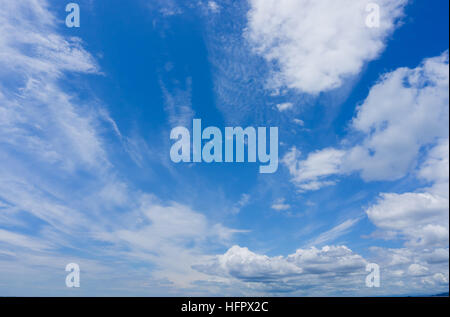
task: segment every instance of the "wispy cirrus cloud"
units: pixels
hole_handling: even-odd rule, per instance
[[[358,223],[361,219],[362,218],[355,218],[353,219],[349,219],[332,228],[329,230],[322,233],[318,236],[310,241],[307,245],[310,246],[319,246],[332,242],[338,238],[350,232],[351,228]]]
[[[67,263],[74,261],[83,265],[88,274],[90,281],[107,280],[114,285],[111,274],[118,278],[121,291],[132,293],[134,288],[145,289],[158,285],[165,293],[191,287],[193,282],[203,277],[189,265],[209,253],[209,247],[221,245],[240,232],[210,220],[201,213],[176,202],[162,202],[152,195],[137,189],[113,164],[108,151],[108,142],[104,136],[105,130],[117,137],[120,145],[128,141],[106,109],[94,100],[83,100],[77,96],[77,91],[67,91],[62,84],[67,73],[101,74],[100,69],[92,55],[84,49],[81,39],[64,37],[57,33],[57,19],[49,12],[47,1],[5,1],[0,8],[0,150],[2,161],[0,168],[0,196],[2,216],[0,220],[0,243],[2,250],[0,261],[1,281],[15,291],[11,295],[35,294],[36,289],[17,289],[17,274],[25,274],[29,283],[42,285],[41,294],[51,294],[63,286],[64,281],[53,278],[60,275]],[[171,119],[177,118],[180,99],[167,93],[167,110]],[[48,283],[35,283],[38,275],[46,275]],[[145,274],[131,267],[135,265],[146,267]],[[86,289],[87,293],[103,288],[100,284],[95,287]],[[111,267],[129,273],[112,273]],[[128,274],[136,274],[134,279]],[[128,260],[123,261],[124,254]]]
[[[323,150],[307,152],[283,139],[291,149],[283,160],[295,186],[291,186],[283,173],[263,182],[254,182],[250,174],[236,174],[208,169],[206,178],[198,165],[179,172],[164,162],[168,152],[159,150],[167,135],[155,135],[150,141],[137,130],[131,137],[110,108],[89,96],[78,83],[102,74],[102,69],[81,39],[61,35],[49,1],[3,0],[0,9],[0,209],[0,283],[2,295],[70,295],[64,284],[64,266],[71,261],[81,264],[82,272],[82,295],[283,295],[387,295],[448,290],[448,173],[448,136],[442,127],[448,127],[448,59],[445,54],[425,61],[415,69],[401,68],[382,76],[358,109],[351,126],[351,134],[340,147],[325,144]],[[205,26],[193,52],[206,55],[210,65],[186,62],[185,72],[177,72],[178,62],[184,63],[191,57],[177,52],[156,69],[172,72],[168,81],[161,73],[151,97],[161,101],[161,117],[154,113],[141,119],[144,124],[156,122],[188,126],[194,115],[192,103],[214,100],[224,118],[213,109],[213,119],[250,125],[288,122],[292,132],[312,126],[311,116],[298,110],[311,98],[297,92],[314,94],[346,85],[347,79],[359,73],[364,64],[380,55],[402,12],[405,1],[381,2],[382,9],[391,9],[378,30],[362,29],[355,21],[365,22],[364,4],[347,1],[346,13],[335,1],[274,2],[217,0],[188,3],[177,1],[157,1],[150,4],[152,11],[149,25],[152,49],[163,50],[192,44],[176,36],[177,28]],[[389,189],[361,206],[376,231],[361,243],[360,218],[330,216],[326,201],[338,205],[340,197],[329,194],[316,201],[311,191],[336,184],[348,173],[359,174],[364,181],[400,179],[406,175],[414,179],[416,187],[405,191]],[[377,262],[382,269],[382,289],[368,289],[364,283],[366,263]],[[400,248],[375,247],[365,250],[360,245],[378,245],[378,237],[404,242]],[[124,53],[115,51],[116,57],[129,58],[130,66],[143,67],[136,51]],[[323,16],[329,18],[311,34],[297,36]],[[297,213],[289,221],[270,209]],[[304,21],[292,16],[301,4],[301,13],[311,17]],[[269,23],[257,31],[258,19],[270,15]],[[201,11],[202,23],[192,22],[190,13]],[[327,33],[336,27],[343,34],[342,40]],[[206,106],[194,109],[200,115],[210,116]],[[343,21],[356,11],[349,24],[357,27],[351,31]],[[314,136],[297,137],[300,142],[315,142]],[[325,231],[310,237],[318,222]],[[300,57],[312,65],[312,69],[298,63]],[[213,87],[212,96],[198,88]],[[117,40],[125,41],[129,34],[118,34]],[[235,201],[225,201],[232,190]],[[233,227],[251,227],[251,232]],[[164,24],[161,32],[154,26]],[[316,61],[326,58],[323,66]],[[388,97],[393,102],[384,107]],[[135,94],[128,89],[123,95]]]

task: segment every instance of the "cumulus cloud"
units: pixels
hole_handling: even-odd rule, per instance
[[[407,241],[408,245],[418,247],[447,246],[449,240],[448,213],[449,209],[448,186],[449,181],[448,176],[448,166],[449,148],[448,139],[440,141],[436,146],[429,151],[427,158],[419,170],[418,177],[425,179],[433,184],[431,187],[422,189],[417,192],[412,192],[400,194],[392,193],[385,193],[381,194],[377,202],[366,210],[369,219],[378,227],[384,230],[391,230],[400,233]]]
[[[289,170],[292,180],[298,187],[301,191],[312,190],[316,190],[324,186],[335,184],[334,181],[326,180],[322,180],[330,175],[335,174],[340,172],[340,168],[345,151],[330,148],[315,152],[309,154],[305,160],[300,160],[301,152],[296,147],[292,147],[287,154],[283,157],[282,162],[286,165]]]
[[[350,125],[353,133],[360,136],[360,141],[355,144],[348,140],[342,143],[349,147],[340,149],[328,148],[310,153],[302,160],[300,151],[294,147],[287,152],[282,161],[288,169],[294,184],[302,191],[319,189],[324,186],[333,185],[342,175],[358,172],[364,181],[392,181],[410,175],[422,183],[415,191],[400,193],[381,193],[376,201],[365,209],[368,218],[377,228],[373,236],[404,241],[404,249],[376,249],[375,262],[385,266],[384,276],[389,276],[391,287],[403,288],[408,287],[419,290],[423,287],[440,287],[448,280],[449,206],[449,180],[448,175],[449,149],[448,130],[449,106],[448,92],[449,88],[448,51],[440,56],[426,59],[416,69],[400,68],[382,76],[377,84],[372,87],[366,99],[357,107],[357,112]],[[407,283],[401,278],[406,274],[415,278]]]
[[[448,51],[440,56],[427,59],[415,69],[401,68],[382,76],[379,82],[371,88],[368,96],[357,109],[357,113],[351,123],[352,131],[360,134],[364,137],[361,142],[347,149],[328,148],[310,153],[306,159],[300,160],[301,153],[294,147],[285,155],[282,161],[288,168],[294,183],[302,190],[315,190],[327,185],[335,184],[335,180],[329,178],[352,172],[359,172],[364,181],[385,180],[395,180],[405,176],[416,168],[419,155],[423,149],[439,143],[440,147],[433,150],[434,156],[438,156],[445,151],[445,142],[448,138],[449,114],[449,98]],[[437,161],[430,158],[428,165],[440,164],[444,169],[446,162],[445,157]],[[423,177],[435,177],[429,169],[423,168]],[[437,172],[440,176],[446,174]]]
[[[240,279],[248,281],[261,281],[281,278],[299,274],[303,271],[293,263],[288,262],[282,257],[269,257],[265,255],[260,255],[238,246],[232,246],[225,254],[216,256],[216,257],[211,263],[205,264],[198,264],[194,266],[195,269],[209,274],[234,277]]]
[[[84,48],[81,39],[62,37],[55,32],[57,22],[47,9],[46,1],[2,1],[0,9],[0,148],[3,163],[0,167],[0,223],[9,225],[7,229],[0,229],[0,250],[1,284],[13,287],[20,281],[51,288],[60,284],[60,279],[50,285],[48,277],[74,260],[82,266],[86,278],[97,281],[106,273],[108,286],[118,277],[120,281],[114,286],[121,291],[148,290],[177,287],[194,292],[191,285],[215,281],[218,276],[224,284],[241,281],[252,290],[277,291],[293,291],[305,288],[310,295],[332,290],[340,295],[365,287],[364,282],[366,259],[344,246],[328,246],[321,248],[300,249],[291,255],[274,257],[255,253],[235,245],[224,254],[211,257],[211,248],[230,244],[234,234],[241,232],[212,221],[187,205],[175,202],[164,202],[138,191],[117,176],[117,172],[111,164],[98,126],[100,120],[107,120],[120,137],[119,127],[102,111],[92,111],[58,84],[67,71],[88,74],[100,74],[96,61]],[[448,169],[448,143],[444,137],[430,152],[417,175],[431,186],[405,197],[398,193],[390,202],[382,196],[373,210],[394,206],[390,213],[373,213],[373,219],[381,230],[393,230],[405,235],[410,247],[425,248],[421,257],[413,256],[410,250],[393,254],[389,274],[400,276],[406,273],[428,285],[441,285],[448,282],[448,270],[441,268],[448,263],[448,251],[442,238],[448,230],[438,221],[441,207],[445,204],[445,188],[448,181],[439,170]],[[343,170],[342,151],[333,149],[310,154],[304,162],[298,162],[300,153],[294,149],[285,160],[302,191],[335,183],[325,177]],[[189,78],[184,89],[164,89],[165,106],[170,122],[176,124],[175,118],[191,118],[191,88]],[[316,242],[325,243],[346,232],[353,226],[355,220],[349,220],[319,236]],[[425,208],[424,212],[400,201],[408,197]],[[236,205],[240,208],[249,202],[250,196],[244,194]],[[332,81],[341,78],[340,72],[324,76]],[[411,222],[402,222],[398,215],[411,215]],[[81,178],[72,172],[83,169]],[[23,294],[22,288],[11,295]],[[99,283],[99,289],[111,288]],[[428,80],[424,87],[434,87]],[[440,247],[432,250],[426,248],[432,245]],[[277,207],[286,208],[283,201]],[[440,75],[438,64],[434,71]]]
[[[406,272],[412,276],[420,277],[415,283],[416,287],[429,287],[446,285],[448,278],[449,209],[448,190],[448,146],[448,139],[440,141],[429,153],[418,172],[418,176],[432,183],[431,187],[423,188],[415,192],[409,192],[401,194],[391,193],[381,194],[377,202],[368,208],[366,212],[370,220],[383,232],[387,233],[392,232],[394,236],[405,240],[405,248],[396,250],[392,249],[378,249],[377,252],[381,253],[379,260],[391,267],[390,271],[399,271]]]
[[[209,274],[230,277],[245,281],[258,282],[268,282],[275,279],[279,281],[282,279],[290,278],[294,279],[304,275],[318,275],[322,274],[335,275],[342,275],[360,273],[365,271],[366,260],[345,246],[324,246],[321,250],[314,247],[307,249],[299,249],[293,254],[283,257],[281,256],[273,257],[257,254],[239,246],[234,246],[222,255],[218,255],[208,263],[195,265],[194,268],[202,272]]]
[[[423,246],[448,245],[448,210],[449,208],[448,199],[426,193],[413,193],[397,194],[389,193],[387,194],[382,194],[380,200],[366,211],[369,218],[377,227],[389,230],[396,230],[400,232],[404,238],[408,239],[410,245],[419,246]]]
[[[399,248],[395,249],[376,247],[370,248],[372,255],[371,259],[381,267],[382,287],[389,288],[392,290],[392,294],[400,294],[405,288],[420,294],[430,293],[434,290],[439,289],[443,291],[448,288],[448,249],[421,249],[419,253],[417,250],[406,248]]]
[[[428,191],[439,196],[448,198],[449,188],[449,138],[446,139],[440,139],[436,145],[428,152],[426,160],[421,166],[418,172],[418,177],[427,181],[433,185],[427,189]]]
[[[415,264],[411,264],[408,268],[408,274],[415,276],[423,276],[427,274],[428,270],[428,268],[422,265],[413,263]]]
[[[275,62],[276,66],[271,84],[273,88],[284,87],[293,88],[303,92],[314,94],[340,87],[345,79],[359,73],[365,63],[378,57],[383,50],[388,37],[398,25],[398,20],[403,14],[403,9],[408,0],[387,0],[377,1],[381,11],[379,28],[370,28],[365,24],[369,13],[365,10],[370,1],[348,0],[337,1],[331,0],[314,1],[310,0],[250,0],[250,9],[247,15],[248,21],[246,35],[250,43],[254,46],[254,50],[269,62]]]
[[[314,274],[327,273],[339,274],[344,273],[353,273],[359,270],[364,270],[367,262],[359,255],[354,253],[352,250],[345,246],[325,246],[320,249],[313,247],[309,249],[298,249],[296,253],[288,256],[288,261],[292,261],[305,270],[306,272]]]
[[[443,198],[434,196],[427,193],[408,193],[402,194],[386,193],[381,195],[380,199],[377,204],[367,210],[368,217],[378,226],[388,229],[407,229],[411,223],[418,224],[427,224],[431,221],[440,221],[445,211],[448,207],[448,201]]]
[[[438,249],[434,249],[431,253],[426,254],[424,257],[425,261],[430,264],[443,263],[448,263],[449,259],[449,249],[439,248]]]
[[[360,170],[362,178],[366,180],[394,180],[402,177],[416,166],[418,153],[425,145],[432,145],[440,138],[448,138],[449,114],[449,78],[448,51],[440,56],[428,59],[415,69],[400,68],[383,76],[378,84],[372,87],[367,98],[358,109],[356,117],[352,120],[352,127],[366,136],[363,142],[349,150],[344,163],[343,170]]]

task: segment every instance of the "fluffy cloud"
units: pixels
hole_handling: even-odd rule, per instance
[[[382,287],[391,289],[393,294],[401,294],[402,290],[407,289],[413,290],[419,294],[424,294],[432,292],[432,290],[440,289],[443,291],[448,290],[448,249],[438,249],[432,250],[428,249],[424,249],[419,252],[409,248],[387,249],[389,248],[371,247],[372,256],[371,260],[380,265],[382,280],[381,279]]]
[[[422,64],[413,69],[401,68],[382,76],[377,84],[372,87],[367,98],[357,109],[357,113],[351,123],[353,133],[360,136],[361,141],[353,145],[347,140],[343,143],[351,146],[341,149],[328,148],[310,153],[305,159],[301,160],[301,153],[294,147],[285,155],[282,161],[287,167],[294,183],[300,191],[315,190],[325,186],[334,184],[340,176],[357,171],[365,181],[386,180],[396,180],[410,174],[423,184],[413,192],[397,193],[381,193],[376,201],[365,210],[368,217],[377,228],[373,236],[377,236],[389,239],[399,239],[404,241],[404,248],[398,249],[374,248],[374,261],[384,268],[382,275],[389,279],[388,283],[395,293],[397,289],[408,288],[424,292],[426,287],[441,287],[448,283],[449,203],[448,191],[449,187],[449,142],[448,138],[449,114],[449,91],[448,51],[440,56],[424,60]],[[412,279],[406,282],[402,276],[409,275]]]
[[[318,275],[322,274],[335,275],[359,273],[364,272],[366,263],[367,263],[362,257],[354,253],[348,248],[344,246],[325,246],[321,249],[314,248],[306,249],[299,249],[293,254],[286,256],[271,257],[254,253],[245,248],[237,246],[233,246],[225,254],[216,256],[209,264],[199,264],[193,267],[198,270],[209,274],[236,278],[240,280],[256,282],[267,282],[275,279],[279,281],[285,278],[297,278],[303,275]]]
[[[449,138],[445,139],[441,139],[428,153],[425,162],[421,166],[418,172],[418,177],[427,181],[433,185],[429,188],[427,188],[428,191],[439,196],[448,198],[449,188]]]
[[[447,246],[449,239],[448,214],[449,208],[448,185],[449,181],[448,176],[448,168],[449,146],[448,139],[440,141],[436,146],[429,151],[428,156],[418,172],[418,177],[425,179],[433,184],[431,187],[423,189],[417,192],[398,194],[392,193],[387,193],[381,194],[377,203],[367,209],[366,212],[370,220],[378,227],[385,230],[390,230],[400,233],[403,238],[407,239],[408,245],[418,247]]]
[[[316,274],[326,273],[341,274],[358,272],[358,270],[364,270],[367,263],[360,255],[356,254],[346,246],[324,246],[321,250],[314,247],[307,249],[298,249],[296,253],[288,256],[288,261],[293,262],[307,273]]]
[[[282,112],[293,108],[293,104],[291,103],[281,103],[276,106],[279,111]]]
[[[403,177],[417,166],[417,161],[421,150],[439,143],[440,147],[433,150],[434,156],[438,156],[445,151],[445,141],[448,137],[449,115],[449,98],[448,51],[440,56],[424,60],[422,64],[414,69],[400,68],[381,77],[380,81],[372,87],[367,98],[357,109],[357,113],[351,124],[353,131],[362,135],[363,141],[347,149],[340,149],[328,148],[311,153],[303,160],[299,159],[301,154],[294,146],[281,160],[288,168],[294,183],[302,190],[315,190],[327,185],[331,185],[336,182],[328,177],[357,171],[365,181],[382,180],[395,180]],[[430,173],[445,175],[438,170],[424,167],[423,177],[436,177]],[[428,166],[438,164],[445,169],[446,159],[441,157],[437,163],[431,156]]]
[[[400,229],[407,230],[411,224],[427,224],[431,221],[436,222],[440,222],[445,214],[446,209],[448,209],[448,201],[444,198],[434,196],[428,193],[408,193],[402,194],[386,193],[381,195],[379,202],[368,209],[367,213],[370,219],[379,227],[396,230]]]
[[[358,74],[365,63],[378,57],[384,48],[386,39],[396,27],[398,19],[402,16],[404,6],[408,0],[387,0],[377,1],[381,11],[380,18],[380,25],[377,29],[367,27],[366,20],[369,13],[365,10],[370,1],[348,0],[337,1],[331,0],[314,1],[310,0],[249,0],[251,7],[248,13],[248,24],[246,34],[247,38],[254,46],[255,51],[270,62],[276,62],[277,66],[272,83],[274,87],[287,86],[307,93],[316,94],[323,91],[327,91],[341,86],[345,78]]]
[[[298,186],[301,191],[312,190],[316,190],[324,186],[333,185],[335,181],[325,180],[322,180],[332,174],[339,173],[342,162],[342,159],[346,152],[344,151],[331,148],[315,152],[309,154],[306,160],[299,160],[301,152],[294,147],[289,150],[289,152],[283,157],[282,162],[287,166],[292,177],[292,181]]]
[[[438,248],[439,249],[435,249],[430,253],[426,254],[424,257],[425,261],[430,264],[443,263],[448,263],[449,259],[449,251],[448,249]]]
[[[233,246],[224,255],[218,255],[210,264],[199,264],[194,266],[195,269],[209,274],[234,277],[240,279],[248,281],[260,281],[283,278],[302,273],[302,269],[297,266],[293,263],[288,262],[284,257],[269,257],[264,255],[260,255],[238,246]]]
[[[392,193],[381,194],[377,202],[365,210],[369,218],[386,236],[391,234],[393,238],[400,238],[404,240],[406,248],[396,249],[390,249],[374,248],[375,253],[379,253],[375,260],[385,267],[387,277],[393,282],[397,281],[399,287],[405,287],[404,282],[401,278],[405,273],[416,278],[410,281],[408,287],[419,289],[423,287],[448,287],[448,256],[449,231],[448,168],[448,139],[438,143],[434,148],[429,151],[428,156],[419,171],[418,176],[432,182],[432,186],[418,191],[400,194]]]
[[[366,137],[362,143],[350,149],[344,163],[343,170],[360,170],[364,180],[394,180],[402,177],[416,165],[417,157],[422,147],[435,143],[440,138],[448,138],[449,114],[449,99],[448,95],[449,85],[449,78],[448,51],[441,56],[425,60],[422,65],[414,69],[400,68],[382,77],[379,83],[372,87],[364,103],[358,108],[358,112],[352,123],[352,127],[358,132],[364,133]]]
[[[388,229],[399,231],[403,238],[407,239],[410,246],[424,246],[428,247],[437,246],[444,246],[448,245],[448,207],[448,199],[438,197],[434,197],[427,193],[406,193],[401,195],[393,194],[382,194],[380,201],[376,204],[370,207],[366,212],[370,220],[381,229]]]

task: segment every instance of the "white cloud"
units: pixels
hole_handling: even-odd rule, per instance
[[[429,153],[417,175],[433,183],[432,187],[424,188],[416,192],[409,192],[401,194],[389,193],[381,194],[378,202],[368,208],[366,212],[370,220],[381,230],[380,234],[392,232],[396,236],[404,240],[407,248],[395,250],[378,250],[381,254],[380,261],[391,259],[387,264],[402,270],[413,276],[421,277],[421,281],[416,281],[415,287],[440,287],[448,282],[449,205],[448,194],[448,166],[444,166],[449,157],[448,140],[441,140]]]
[[[285,199],[282,198],[275,201],[274,204],[272,204],[271,208],[278,211],[282,211],[290,209],[291,206],[290,205],[285,203]]]
[[[422,276],[427,274],[428,272],[428,268],[419,264],[411,264],[408,268],[408,274],[415,276]]]
[[[278,211],[282,211],[290,209],[291,206],[288,204],[284,204],[276,203],[271,206],[271,208]]]
[[[353,131],[361,134],[365,137],[361,142],[347,149],[326,148],[309,154],[306,160],[300,160],[300,152],[294,147],[285,155],[282,161],[288,168],[292,177],[292,181],[302,190],[315,190],[327,185],[334,184],[335,180],[326,178],[358,171],[365,181],[384,180],[395,180],[405,176],[416,168],[420,151],[437,143],[442,145],[435,150],[434,156],[438,156],[447,149],[444,141],[448,138],[449,114],[449,99],[448,51],[440,56],[424,60],[422,64],[414,69],[400,68],[383,76],[377,84],[372,87],[367,98],[359,107],[351,125]],[[426,163],[430,165],[440,164],[445,169],[446,157]],[[424,168],[423,177],[438,177]],[[446,173],[435,172],[442,176]]]
[[[216,13],[220,11],[220,8],[218,4],[214,1],[208,1],[208,6],[209,10],[210,10],[214,13]]]
[[[366,262],[362,257],[354,253],[345,246],[325,246],[321,249],[317,249],[313,247],[309,249],[298,249],[295,253],[285,257],[280,256],[276,257],[271,257],[254,253],[245,248],[237,246],[233,246],[225,254],[216,256],[213,260],[206,264],[199,264],[193,267],[200,271],[213,275],[226,276],[235,278],[246,281],[261,282],[266,282],[275,279],[289,278],[290,277],[294,278],[304,274],[350,274],[364,271]]]
[[[352,250],[345,246],[325,246],[320,249],[313,247],[309,249],[298,249],[296,253],[288,256],[288,261],[293,262],[300,267],[307,273],[316,274],[330,273],[334,274],[347,273],[354,273],[359,271],[357,270],[365,270],[365,265],[368,263],[359,255],[354,253]]]
[[[304,125],[304,121],[300,119],[295,118],[293,121],[298,125],[303,127]]]
[[[211,221],[204,215],[184,204],[159,201],[133,189],[128,183],[120,180],[108,159],[98,127],[99,117],[106,119],[102,112],[91,111],[57,84],[66,72],[99,73],[98,67],[90,54],[84,50],[80,39],[66,39],[55,33],[55,20],[47,10],[44,1],[3,1],[0,10],[0,126],[2,164],[0,168],[0,201],[3,220],[21,220],[18,224],[28,230],[22,219],[33,218],[33,233],[21,233],[0,229],[0,240],[2,244],[0,284],[12,287],[21,283],[22,288],[10,293],[24,295],[23,291],[30,292],[36,284],[48,289],[59,289],[60,281],[50,285],[48,278],[70,261],[78,262],[91,281],[98,281],[98,289],[103,290],[119,275],[121,282],[115,285],[120,292],[138,289],[160,290],[158,281],[168,288],[185,287],[182,291],[198,292],[198,284],[218,281],[191,268],[196,263],[211,263],[196,268],[206,273],[226,277],[220,282],[229,283],[233,280],[252,281],[270,281],[274,290],[284,291],[305,288],[343,292],[344,286],[354,289],[364,286],[364,259],[344,246],[304,249],[286,257],[272,257],[254,253],[245,248],[233,247],[225,254],[212,258],[207,255],[214,246],[228,244],[235,233],[242,232]],[[307,178],[298,177],[303,187],[319,187],[328,182],[320,168],[332,173],[340,169],[339,152],[325,154],[334,162],[327,164],[319,154],[305,164],[295,164],[293,171],[304,170]],[[419,265],[428,266],[428,275],[420,276],[428,283],[440,283],[448,281],[448,273],[432,268],[445,262],[445,247],[438,251],[425,253]],[[446,183],[435,170],[446,163],[439,147],[429,157],[419,175],[434,184],[427,192],[441,196],[436,184]],[[185,89],[167,91],[166,111],[176,117],[182,114],[190,116],[190,85]],[[434,227],[439,224],[427,223],[423,228],[426,245],[439,241],[442,233]],[[320,237],[323,242],[352,227],[347,222]],[[70,257],[53,248],[68,249],[82,257]],[[73,170],[86,168],[83,179],[77,178]],[[122,135],[115,123],[106,117],[118,136]],[[237,205],[246,205],[250,197],[243,195]],[[18,83],[14,91],[5,88],[5,83]],[[23,16],[24,11],[35,18],[29,20]],[[186,105],[180,113],[175,107],[179,105]],[[12,221],[7,225],[17,225]]]
[[[330,148],[315,152],[309,154],[306,160],[299,160],[302,153],[293,146],[288,153],[283,157],[282,161],[288,168],[293,182],[298,186],[300,190],[316,190],[322,187],[334,184],[334,181],[323,181],[322,179],[333,174],[339,173],[345,151]]]
[[[288,102],[289,103],[285,103],[277,104],[277,106],[276,106],[279,111],[282,112],[293,108],[293,104]]]
[[[448,51],[440,56],[424,60],[416,69],[400,68],[381,77],[380,81],[371,88],[368,96],[359,107],[351,125],[353,132],[362,137],[359,143],[352,145],[348,139],[342,144],[349,144],[349,148],[338,149],[328,148],[311,153],[301,161],[301,153],[294,147],[284,157],[282,161],[287,167],[294,183],[301,191],[318,189],[324,186],[334,184],[339,177],[354,172],[359,172],[364,181],[385,180],[395,180],[410,175],[421,181],[428,182],[412,192],[398,193],[381,193],[377,201],[366,208],[366,214],[377,228],[372,237],[377,237],[404,240],[404,249],[376,249],[374,262],[384,266],[383,278],[393,288],[396,284],[397,289],[413,289],[420,293],[441,287],[448,278],[448,257],[449,229],[448,224],[449,200],[448,195],[449,181],[448,177],[449,147],[448,135],[449,99]],[[326,239],[334,234],[334,228],[318,238]],[[401,277],[407,273],[413,278],[407,281]]]
[[[240,198],[238,202],[232,207],[231,211],[235,214],[239,213],[241,209],[249,204],[251,197],[249,194],[243,193]]]
[[[405,240],[405,248],[399,249],[375,249],[380,254],[377,260],[381,264],[389,266],[388,274],[393,271],[399,270],[421,279],[411,281],[408,287],[416,288],[427,287],[441,287],[448,282],[449,205],[448,194],[448,166],[444,166],[449,156],[447,139],[441,141],[428,152],[428,156],[419,170],[418,176],[434,183],[431,187],[421,189],[416,192],[409,192],[401,194],[391,193],[381,194],[377,202],[368,208],[366,212],[369,218],[380,230],[379,235],[386,235],[391,234],[395,237]]]
[[[362,178],[366,180],[394,180],[402,177],[415,167],[418,154],[422,147],[433,144],[439,138],[448,138],[449,114],[449,99],[448,95],[449,85],[448,51],[441,56],[425,60],[423,64],[414,69],[400,68],[383,76],[379,83],[372,87],[367,98],[359,108],[357,114],[352,123],[352,127],[357,131],[366,135],[363,142],[349,150],[342,170],[360,170]]]
[[[430,192],[437,195],[448,198],[449,188],[449,139],[442,139],[428,152],[426,161],[422,164],[418,173],[418,177],[432,183],[432,187],[427,189]]]
[[[194,266],[195,269],[209,274],[216,275],[229,276],[248,281],[262,281],[281,278],[300,274],[302,269],[293,264],[288,262],[283,257],[270,257],[254,253],[245,248],[237,246],[232,246],[225,254],[216,256],[216,257],[210,264],[198,264]]]
[[[432,284],[437,283],[443,285],[447,285],[449,282],[448,277],[441,273],[438,273],[434,274],[431,282]],[[428,282],[427,280],[426,282]]]
[[[44,241],[38,241],[25,235],[20,234],[1,229],[0,230],[0,245],[5,243],[14,246],[14,250],[17,250],[17,248],[25,248],[35,250],[40,250],[51,249],[52,247],[51,243],[48,243]]]
[[[443,263],[448,263],[449,259],[449,249],[439,248],[438,249],[434,249],[431,253],[424,256],[425,261],[430,264]]]
[[[181,7],[179,2],[175,0],[169,0],[161,1],[159,0],[154,3],[150,3],[149,5],[150,7],[155,6],[160,7],[159,12],[165,17],[175,16],[178,15],[183,14],[183,11]]]
[[[239,207],[243,207],[247,205],[249,203],[250,199],[251,198],[249,194],[244,194],[246,193],[242,194],[240,199],[237,204],[238,204]]]
[[[367,17],[366,6],[371,1],[349,0],[336,1],[332,0],[313,1],[309,0],[250,0],[250,9],[248,13],[248,23],[246,35],[250,43],[254,45],[255,51],[270,62],[275,61],[279,70],[274,71],[274,77],[271,83],[274,89],[285,86],[297,89],[303,92],[314,94],[340,87],[345,79],[359,73],[365,63],[378,57],[384,49],[387,38],[397,26],[398,19],[402,16],[404,6],[408,0],[383,0],[377,1],[381,11],[379,28],[368,28],[365,23]]]
[[[359,222],[360,218],[356,218],[354,219],[349,219],[336,226],[329,230],[320,234],[320,235],[312,240],[308,245],[315,246],[319,246],[333,241],[339,237],[343,235],[347,234],[354,225]]]
[[[208,244],[219,244],[228,242],[234,234],[242,231],[230,229],[220,224],[210,223],[203,214],[194,211],[187,206],[173,202],[167,205],[163,205],[152,197],[143,196],[137,211],[126,216],[131,219],[140,219],[139,223],[126,226],[114,225],[115,231],[99,233],[96,238],[113,243],[120,252],[128,258],[135,258],[148,261],[157,266],[151,276],[167,279],[179,287],[189,287],[193,281],[205,279],[190,267],[200,259],[206,258],[204,250]]]
[[[87,271],[96,265],[102,274],[90,277],[102,288],[105,277],[109,284],[115,279],[110,273],[112,267],[120,271],[123,284],[119,287],[125,292],[132,291],[136,286],[126,289],[129,282],[142,284],[164,280],[166,288],[177,289],[174,285],[192,288],[191,282],[205,278],[191,268],[191,264],[204,257],[210,247],[228,242],[234,234],[242,231],[231,229],[219,223],[212,223],[202,214],[176,202],[162,202],[138,190],[120,176],[120,172],[110,162],[102,134],[106,131],[101,124],[105,122],[119,140],[125,139],[111,117],[90,97],[84,105],[74,92],[68,93],[61,84],[67,72],[100,73],[93,58],[83,47],[80,39],[67,39],[56,33],[57,21],[48,10],[46,1],[2,1],[0,8],[0,180],[1,222],[8,225],[8,230],[0,230],[0,243],[2,247],[0,284],[19,288],[11,295],[23,295],[36,290],[36,285],[43,285],[43,291],[60,289],[59,284],[36,283],[43,276],[53,276],[55,266],[64,271],[64,265],[72,261],[69,254]],[[180,114],[190,117],[190,78],[185,89],[166,91],[166,109],[172,120]],[[15,232],[19,228],[28,233]],[[24,271],[29,278],[23,278]],[[102,262],[108,265],[97,265]]]
[[[23,210],[27,212],[31,215],[50,225],[61,232],[76,231],[87,225],[86,217],[81,213],[73,209],[58,201],[54,196],[47,194],[50,191],[57,195],[57,190],[53,188],[48,188],[47,183],[43,182],[36,186],[24,177],[22,177],[13,172],[8,173],[5,169],[0,168],[0,197],[8,201],[10,206],[6,210],[12,210],[11,217],[16,216],[19,210]]]
[[[449,199],[448,194],[448,168],[449,146],[448,139],[440,140],[440,142],[430,150],[425,161],[419,170],[418,177],[423,178],[433,183],[432,187],[422,189],[417,192],[399,194],[391,193],[387,193],[381,194],[377,203],[367,209],[366,212],[370,220],[378,227],[384,230],[393,230],[399,232],[407,241],[408,245],[416,247],[447,246],[448,242],[449,229],[448,224]]]
[[[165,104],[164,108],[169,118],[169,123],[171,127],[181,126],[188,127],[192,126],[192,120],[195,114],[192,108],[191,99],[192,82],[192,78],[188,77],[185,82],[184,87],[176,87],[171,90],[167,89],[165,84],[160,80],[160,84],[165,100]]]
[[[48,5],[46,1],[19,1],[3,1],[0,13],[0,45],[2,49],[0,56],[0,64],[3,70],[0,74],[4,74],[5,70],[16,72],[16,76],[28,77],[42,74],[48,76],[58,76],[64,71],[71,71],[87,73],[98,73],[98,67],[90,54],[84,50],[80,39],[75,37],[67,39],[59,35],[54,31],[57,21],[47,9]]]
[[[5,1],[0,10],[0,142],[4,145],[14,147],[18,152],[31,157],[37,157],[43,161],[52,163],[69,170],[76,168],[93,167],[101,168],[108,165],[101,140],[94,128],[98,120],[87,105],[74,103],[75,97],[66,93],[58,86],[57,81],[66,72],[99,73],[98,67],[92,56],[83,49],[81,40],[77,38],[66,39],[55,32],[56,20],[47,10],[47,2]]]
[[[402,194],[386,193],[381,195],[381,197],[377,204],[369,208],[367,211],[369,217],[377,226],[389,229],[403,229],[411,223],[418,224],[428,224],[432,219],[439,221],[448,206],[448,202],[442,198],[433,196],[428,193],[408,193]]]
[[[368,208],[366,212],[370,220],[378,227],[382,229],[399,231],[404,238],[408,240],[410,245],[417,246],[432,246],[439,245],[444,246],[448,244],[448,213],[449,205],[448,198],[433,195],[429,193],[407,193],[401,194],[387,193],[381,195],[379,201],[374,205]]]
[[[408,248],[391,249],[374,247],[370,249],[375,256],[370,260],[380,265],[382,278],[381,282],[383,287],[392,289],[392,294],[405,294],[405,289],[409,289],[409,294],[417,293],[418,294],[430,294],[437,289],[443,291],[448,289],[448,249],[439,249],[434,250],[427,249],[415,250]],[[436,250],[441,254],[438,261],[429,261],[431,257],[436,257]],[[447,256],[445,260],[445,252]]]

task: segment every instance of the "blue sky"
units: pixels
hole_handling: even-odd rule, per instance
[[[169,296],[188,295],[365,296],[432,294],[448,291],[448,45],[449,32],[448,1],[400,0],[372,1],[380,7],[380,26],[372,29],[365,25],[367,1],[250,0],[246,1],[118,1],[78,0],[81,14],[80,28],[66,27],[65,1],[1,0],[0,15],[0,295],[76,296],[81,295]],[[193,118],[201,118],[203,126],[279,127],[279,168],[274,174],[260,174],[256,163],[173,163],[170,159],[170,130],[177,126],[191,127]],[[64,267],[74,261],[81,269],[81,288],[66,288]],[[367,263],[377,263],[381,270],[381,288],[368,288],[365,284]]]

